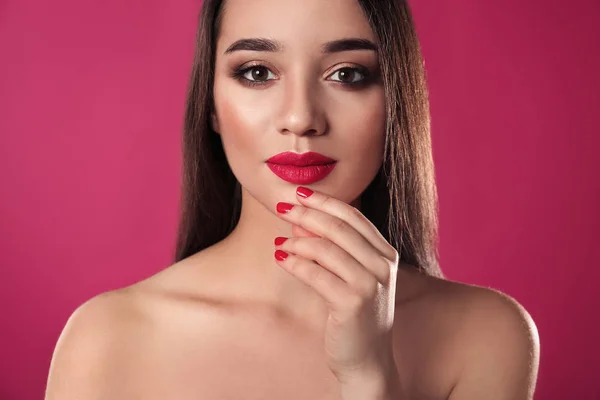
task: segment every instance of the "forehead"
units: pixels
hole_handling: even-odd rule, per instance
[[[219,47],[227,45],[241,38],[258,37],[274,39],[282,42],[286,48],[306,47],[346,37],[359,37],[375,41],[375,37],[364,13],[357,0],[226,0],[218,43]]]

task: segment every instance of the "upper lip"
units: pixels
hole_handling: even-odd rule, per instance
[[[291,152],[284,152],[276,155],[268,159],[267,162],[275,164],[289,165],[298,166],[321,165],[329,164],[336,162],[336,160],[315,152],[307,152],[302,154]]]

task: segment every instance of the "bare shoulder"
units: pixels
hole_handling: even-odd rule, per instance
[[[510,296],[494,289],[435,278],[428,278],[426,301],[441,319],[447,320],[443,323],[453,331],[451,346],[457,369],[450,399],[473,399],[484,398],[492,400],[515,399],[531,399],[535,388],[539,363],[539,338],[536,325],[528,311],[516,300]]]
[[[459,309],[463,315],[460,319],[461,324],[460,329],[463,334],[482,335],[491,330],[497,333],[496,329],[501,328],[522,333],[528,336],[537,336],[537,329],[531,316],[525,308],[514,298],[495,289],[443,279],[428,277],[427,295],[436,305]]]
[[[121,367],[125,365],[127,358],[131,353],[134,342],[132,332],[139,330],[145,319],[136,306],[135,296],[129,287],[103,293],[88,300],[75,309],[68,319],[57,341],[51,361],[46,390],[46,400],[60,399],[64,400],[80,398],[91,399],[107,398],[117,393],[118,388],[106,385],[107,382],[121,382],[117,378]]]
[[[209,295],[197,290],[206,273],[198,275],[202,268],[191,268],[201,264],[198,258],[189,258],[169,266],[149,277],[126,287],[106,292],[93,297],[77,307],[68,319],[57,341],[51,361],[46,390],[46,400],[95,399],[121,399],[138,398],[142,393],[145,399],[170,397],[173,389],[165,377],[173,375],[174,366],[190,352],[206,348],[207,339],[219,326],[213,317]]]

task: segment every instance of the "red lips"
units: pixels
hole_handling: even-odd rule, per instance
[[[286,152],[275,155],[266,161],[269,163],[283,165],[302,166],[319,165],[323,165],[330,164],[336,162],[336,160],[315,152],[307,152],[302,154],[290,152]]]
[[[337,161],[316,152],[309,152],[301,154],[290,152],[283,152],[272,157],[266,162],[271,171],[280,178],[288,182],[296,184],[311,184],[323,179],[333,171]]]

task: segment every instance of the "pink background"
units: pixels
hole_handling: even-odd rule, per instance
[[[6,0],[0,3],[0,175],[3,191],[0,201],[0,310],[3,322],[0,332],[0,399],[42,399],[51,355],[65,320],[80,303],[101,292],[130,284],[166,267],[171,261],[177,220],[180,140],[185,89],[191,64],[199,1],[106,2]],[[536,399],[599,399],[597,363],[600,359],[598,317],[599,244],[600,166],[598,122],[600,82],[599,29],[600,4],[597,0],[557,1],[509,1],[500,2],[419,0],[413,7],[427,65],[431,95],[433,139],[441,207],[440,222],[442,267],[451,279],[497,288],[517,298],[535,318],[541,336],[542,356]]]

